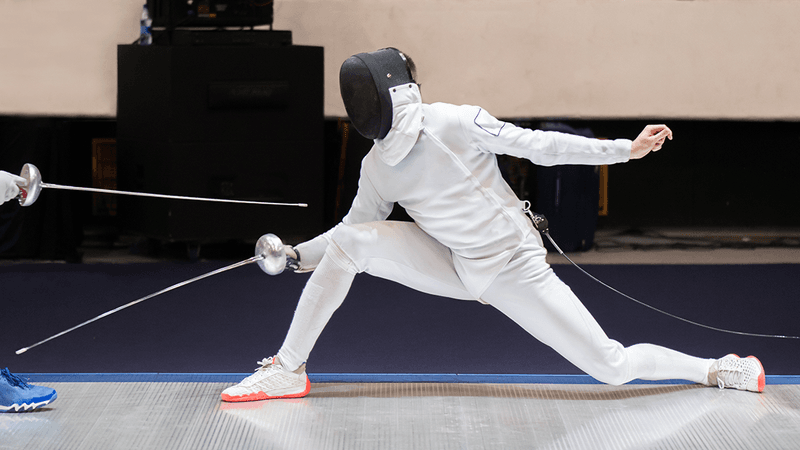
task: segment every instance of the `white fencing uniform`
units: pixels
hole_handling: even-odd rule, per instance
[[[498,120],[479,107],[422,103],[415,83],[393,89],[394,127],[386,138],[377,142],[362,162],[358,193],[342,223],[326,234],[297,246],[305,270],[317,267],[303,293],[290,330],[278,356],[289,368],[298,367],[308,356],[322,328],[344,298],[355,274],[363,272],[389,279],[426,293],[490,304],[593,377],[606,383],[621,384],[634,379],[684,379],[705,384],[711,360],[697,358],[645,343],[627,348],[608,338],[584,306],[547,265],[542,240],[523,210],[523,205],[501,176],[495,154],[504,154],[527,159],[538,165],[575,164],[614,164],[630,159],[631,140],[600,140],[559,133],[528,130]],[[395,203],[403,206],[414,222],[385,222]]]

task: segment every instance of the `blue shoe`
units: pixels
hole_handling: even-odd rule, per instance
[[[7,412],[17,412],[34,410],[50,403],[56,399],[57,395],[55,390],[50,388],[28,384],[21,378],[13,374],[12,375],[7,368],[0,372],[0,413]]]

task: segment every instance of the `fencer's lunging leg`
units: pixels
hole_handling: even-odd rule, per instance
[[[474,299],[462,285],[453,267],[450,251],[425,233],[415,223],[383,221],[357,225],[340,225],[332,235],[325,250],[325,254],[309,280],[302,294],[286,339],[278,354],[279,359],[286,369],[294,370],[306,361],[323,328],[346,296],[356,273],[366,272],[372,275],[398,282],[426,293],[461,299]]]
[[[335,245],[329,245],[324,256],[308,281],[302,293],[286,338],[278,354],[281,364],[290,371],[296,369],[306,361],[312,349],[323,329],[335,311],[341,305],[351,286],[356,272],[351,269],[344,269],[331,255],[339,251]]]
[[[635,379],[661,380],[666,379],[680,379],[708,385],[708,372],[713,360],[693,357],[667,348],[649,344],[639,344],[626,348],[620,343],[608,337],[593,317],[568,286],[557,277],[544,260],[545,252],[535,241],[526,242],[483,295],[483,299],[512,319],[532,335],[555,350],[586,373],[603,382],[615,385],[623,384]]]
[[[708,378],[710,365],[716,360],[698,358],[661,346],[650,344],[636,344],[625,348],[631,367],[630,379],[655,380],[681,379],[703,384],[710,385]]]

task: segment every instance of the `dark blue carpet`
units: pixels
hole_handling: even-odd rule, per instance
[[[18,373],[241,373],[253,371],[259,359],[273,354],[281,345],[303,286],[309,275],[286,273],[271,278],[253,264],[208,278],[134,306],[19,355],[14,352],[108,310],[190,278],[224,266],[228,262],[164,263],[117,265],[21,264],[0,266],[0,365]],[[359,274],[346,301],[324,331],[310,359],[307,370],[314,373],[577,374],[581,373],[490,306],[424,295],[393,283]],[[800,265],[591,265],[584,268],[607,283],[658,308],[713,326],[760,333],[800,335],[798,292],[800,285]],[[627,345],[646,341],[702,357],[719,357],[729,352],[760,357],[769,375],[800,375],[800,361],[794,357],[800,349],[800,340],[783,340],[737,336],[698,328],[648,310],[598,285],[570,266],[555,266],[556,273],[571,286],[611,337]]]

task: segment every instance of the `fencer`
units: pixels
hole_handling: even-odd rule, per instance
[[[682,379],[706,385],[761,392],[765,383],[765,371],[756,357],[741,358],[732,353],[719,359],[699,358],[657,345],[639,344],[627,347],[608,337],[581,302],[547,265],[542,239],[524,212],[525,205],[503,180],[496,161],[497,153],[527,159],[538,165],[579,164],[596,165],[622,163],[656,152],[673,133],[666,125],[649,125],[632,141],[627,139],[599,140],[552,132],[524,129],[499,120],[477,105],[423,104],[412,59],[395,48],[350,56],[340,69],[340,91],[346,110],[356,130],[375,143],[362,162],[357,194],[350,209],[340,224],[322,235],[286,251],[299,262],[298,271],[314,271],[303,290],[284,343],[274,356],[263,359],[253,375],[221,392],[223,401],[244,401],[305,396],[311,387],[304,366],[320,333],[347,294],[356,273],[364,273],[391,280],[426,293],[491,305],[585,372],[603,383],[618,385],[634,380]],[[414,222],[386,221],[395,203],[403,206]]]
[[[51,403],[58,397],[54,389],[30,384],[21,378],[9,372],[7,367],[0,372],[0,412],[23,412],[39,408]],[[4,171],[0,171],[0,205],[16,197],[19,192],[19,185],[25,183],[25,179]]]

